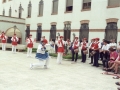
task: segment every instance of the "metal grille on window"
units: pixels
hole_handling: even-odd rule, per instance
[[[83,0],[83,9],[90,9],[91,7],[91,0]]]
[[[107,25],[105,31],[105,39],[108,40],[115,39],[117,42],[117,36],[118,30],[117,23],[115,22],[110,22],[112,23],[107,23]]]
[[[120,4],[120,0],[108,0],[108,6],[119,6]]]
[[[64,40],[67,41],[65,40],[70,39],[71,33],[71,25],[68,21],[66,25],[65,23],[64,30]]]
[[[31,13],[32,7],[31,0],[28,5],[28,17],[31,17]]]
[[[58,13],[58,0],[53,0],[53,12],[51,13]]]
[[[36,36],[36,40],[39,41],[41,40],[42,32],[42,27],[40,26],[38,26]]]
[[[26,29],[26,37],[29,37],[30,33],[30,26],[27,26]]]
[[[12,10],[10,6],[9,13],[10,18],[11,16]]]
[[[43,7],[44,3],[43,5],[43,0],[41,0],[39,3],[39,10],[38,8],[39,12],[39,16],[43,16]]]
[[[83,38],[87,38],[88,41],[89,33],[89,28],[88,23],[84,23],[83,25],[82,23],[80,29],[79,34],[79,38],[80,42],[81,42]]]
[[[56,37],[56,25],[51,25],[50,34],[50,39],[52,39],[52,41],[55,41]]]

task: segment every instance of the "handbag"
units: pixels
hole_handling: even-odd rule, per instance
[[[79,51],[79,49],[77,48],[73,50],[75,51],[73,52],[78,53]]]

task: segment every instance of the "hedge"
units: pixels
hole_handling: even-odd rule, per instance
[[[64,55],[63,58],[66,59],[72,59],[72,55],[70,54],[66,55]],[[49,53],[50,56],[57,57],[57,54],[55,53]],[[78,59],[81,59],[81,56],[79,54]]]

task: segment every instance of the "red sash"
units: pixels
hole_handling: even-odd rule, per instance
[[[12,45],[17,45],[17,41],[16,37],[13,37]]]
[[[74,44],[74,49],[78,48],[78,46],[76,46],[78,43],[78,41],[75,41]]]
[[[33,48],[33,43],[31,39],[29,38],[30,43],[27,45],[27,47],[32,48]]]

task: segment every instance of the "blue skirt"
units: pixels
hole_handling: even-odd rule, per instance
[[[45,60],[49,59],[49,54],[46,52],[45,54],[37,53],[36,54],[35,58],[41,60]]]

